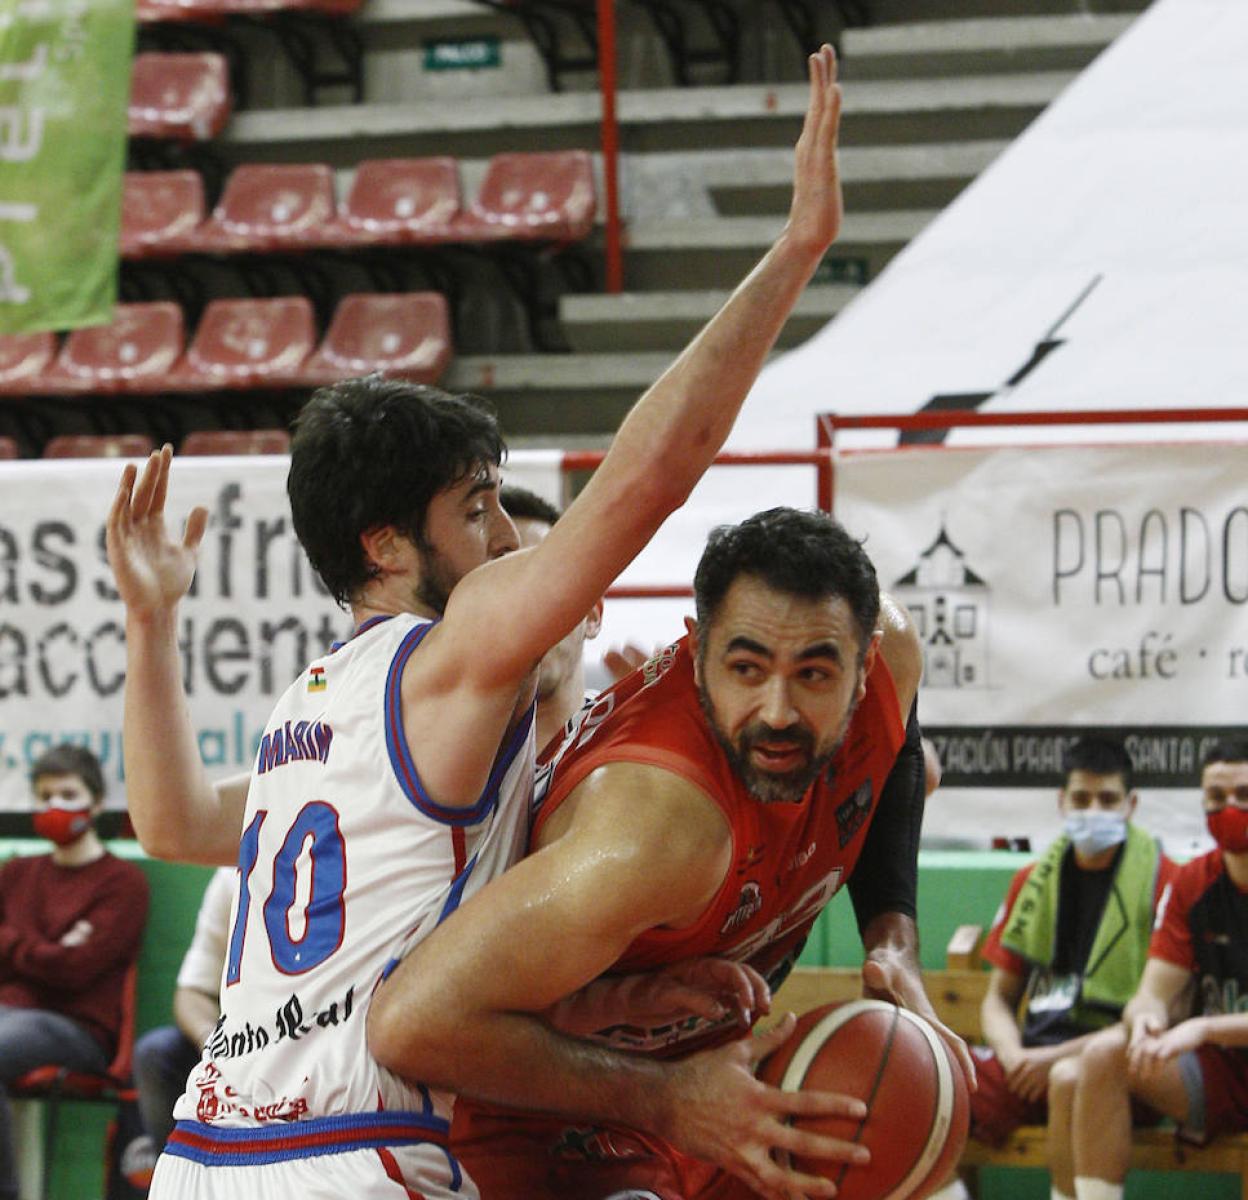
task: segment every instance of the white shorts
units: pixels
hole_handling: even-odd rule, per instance
[[[328,1118],[254,1130],[214,1130],[194,1122],[179,1122],[165,1152],[159,1157],[149,1193],[150,1200],[355,1200],[359,1197],[395,1200],[479,1200],[476,1186],[441,1141],[423,1140],[383,1145],[354,1145],[340,1136],[332,1146],[318,1146],[315,1128],[338,1127],[354,1118]]]

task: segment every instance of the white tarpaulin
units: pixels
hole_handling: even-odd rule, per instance
[[[0,808],[25,808],[29,803],[26,772],[30,762],[51,745],[65,739],[89,746],[104,762],[111,808],[123,805],[121,737],[124,672],[124,610],[114,591],[103,548],[103,524],[122,469],[117,460],[56,460],[0,464]],[[185,686],[204,761],[214,776],[248,770],[271,705],[312,656],[351,631],[350,619],[322,592],[291,529],[285,486],[286,458],[233,458],[177,458],[172,471],[168,505],[170,529],[178,529],[192,506],[203,505],[211,513],[193,589],[180,608],[178,626]],[[559,453],[517,452],[508,459],[507,479],[555,500],[560,493]]]
[[[1158,0],[824,331],[762,373],[734,442],[741,446],[809,446],[814,413],[914,412],[942,397],[962,397],[959,406],[991,411],[1243,406],[1248,400],[1248,360],[1242,352],[1242,320],[1248,309],[1248,153],[1247,5],[1240,0]],[[986,438],[1017,441],[1020,435],[993,430]],[[1187,431],[1191,436],[1210,437],[1207,428]]]

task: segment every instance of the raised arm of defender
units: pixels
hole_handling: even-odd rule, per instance
[[[177,606],[189,587],[209,514],[198,507],[189,516],[181,539],[170,538],[163,519],[172,450],[168,446],[150,457],[140,477],[133,465],[126,466],[106,524],[108,556],[126,612],[127,675],[124,704],[127,804],[139,840],[151,855],[223,865],[235,861],[248,785],[245,776],[213,785],[203,767],[183,690],[175,624]]]
[[[455,656],[460,670],[474,673],[477,687],[507,686],[525,674],[547,649],[574,627],[674,509],[683,503],[724,443],[746,396],[793,307],[841,226],[842,202],[836,155],[841,102],[834,51],[828,46],[810,59],[810,101],[795,157],[794,190],[790,216],[780,237],[722,308],[657,382],[644,394],[622,424],[601,467],[541,545],[531,553],[505,557],[470,574],[453,593],[444,624],[444,652]],[[475,651],[487,635],[491,653],[463,655],[464,649]]]

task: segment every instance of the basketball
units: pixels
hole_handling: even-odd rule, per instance
[[[861,999],[847,1004],[822,1006],[801,1017],[792,1037],[763,1063],[759,1078],[787,1091],[802,1089],[842,1092],[862,1099],[869,1109],[865,1118],[802,1118],[796,1123],[804,1129],[864,1144],[871,1152],[871,1162],[862,1166],[814,1159],[796,1159],[797,1169],[832,1179],[838,1186],[838,1200],[921,1200],[939,1188],[956,1165],[968,1135],[969,1093],[961,1070],[941,1036],[923,1019],[890,1003]]]

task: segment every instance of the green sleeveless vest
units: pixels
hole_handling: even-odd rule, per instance
[[[1050,1015],[1055,1007],[1068,1008],[1075,1023],[1093,1028],[1106,1024],[1104,1009],[1120,1010],[1134,993],[1144,968],[1153,921],[1154,894],[1161,851],[1157,840],[1128,823],[1125,850],[1118,863],[1083,974],[1061,981],[1051,980],[1042,1004]],[[1063,834],[1037,862],[1023,884],[1007,919],[1000,943],[1041,970],[1053,967],[1062,863],[1071,841]],[[1085,1004],[1102,1010],[1101,1014],[1086,1012]],[[1041,1001],[1029,994],[1028,1006]]]

